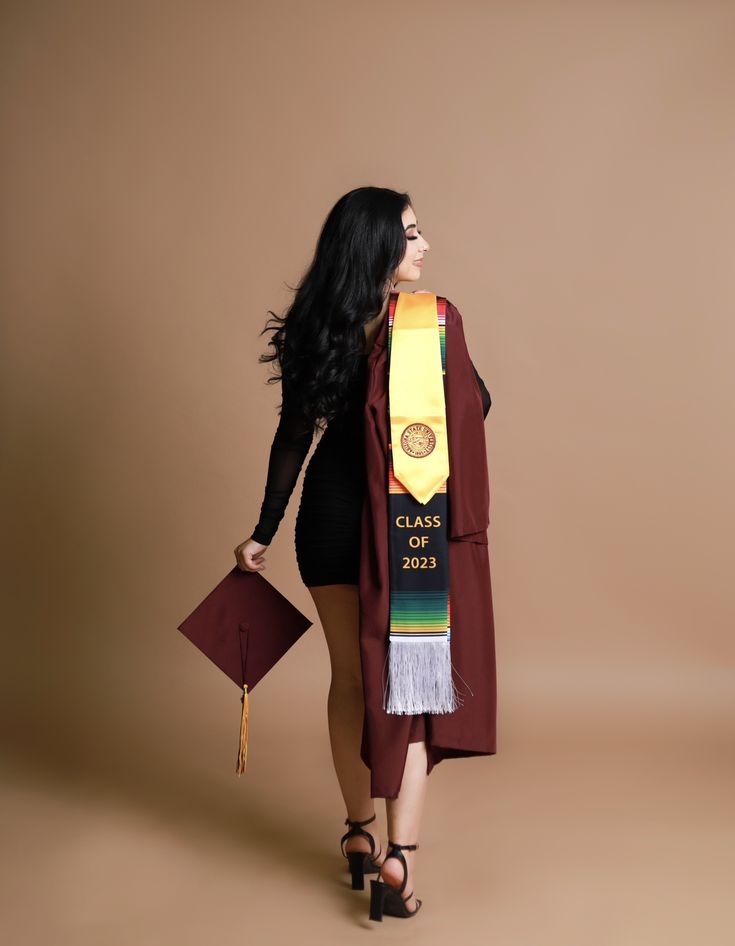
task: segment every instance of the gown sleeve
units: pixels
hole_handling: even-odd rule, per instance
[[[282,404],[279,422],[271,445],[265,489],[259,519],[251,537],[261,544],[270,544],[280,524],[306,457],[313,441],[314,427],[310,420],[302,413],[297,399],[289,390],[288,386],[282,384]]]
[[[492,402],[490,394],[482,378],[481,378],[473,363],[472,366],[482,396],[484,417],[486,418],[487,416]]]

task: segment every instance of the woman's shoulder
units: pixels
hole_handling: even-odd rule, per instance
[[[444,301],[444,318],[446,330],[451,332],[452,336],[460,336],[464,338],[465,332],[462,314],[457,306],[446,296],[437,296]]]
[[[414,294],[426,293],[430,292],[436,296],[438,302],[441,302],[444,306],[446,323],[451,324],[462,323],[462,317],[460,311],[448,297],[430,290],[413,290]]]
[[[450,305],[453,305],[446,295],[444,295],[433,290],[419,289],[411,291],[411,294],[431,294],[436,296],[437,300],[441,300]]]

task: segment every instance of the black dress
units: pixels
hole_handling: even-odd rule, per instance
[[[322,435],[306,470],[295,529],[295,549],[299,572],[304,585],[358,584],[361,517],[365,486],[366,466],[364,458],[363,421],[367,373],[367,354],[363,354],[341,416],[330,422]],[[251,535],[257,541],[268,546],[277,531],[313,439],[313,427],[285,387],[280,419],[271,447],[265,492],[258,524]],[[484,416],[488,413],[491,403],[490,394],[473,365],[483,400]]]

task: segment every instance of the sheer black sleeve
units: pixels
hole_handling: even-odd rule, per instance
[[[280,418],[271,446],[265,490],[258,523],[252,533],[252,538],[264,545],[270,544],[285,513],[286,508],[313,440],[314,426],[303,414],[296,399],[286,386],[282,384],[282,404]]]
[[[473,363],[472,365],[476,378],[482,396],[484,417],[486,418],[487,416],[492,402],[490,394]]]

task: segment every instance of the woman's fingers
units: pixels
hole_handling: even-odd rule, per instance
[[[263,571],[266,567],[264,563],[260,563],[254,560],[252,556],[247,555],[239,556],[237,561],[240,568],[245,571]]]
[[[236,548],[235,555],[238,567],[244,571],[264,571],[266,567],[264,560],[264,556],[267,546],[263,546],[251,540],[247,540]]]
[[[245,560],[250,570],[262,571],[266,568],[264,561],[262,561],[263,551],[255,553],[251,552],[245,552]]]

